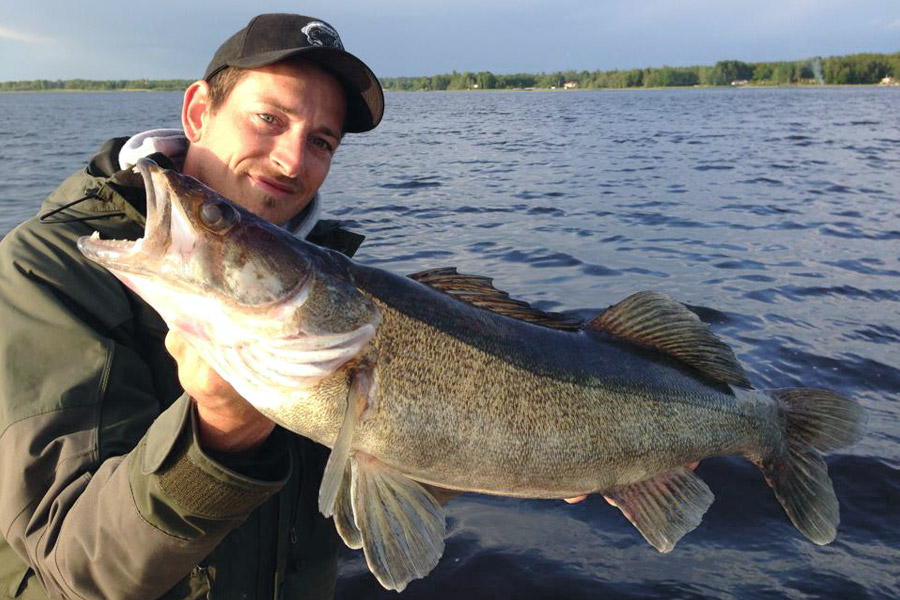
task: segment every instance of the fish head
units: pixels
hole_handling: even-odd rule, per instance
[[[78,239],[78,247],[85,256],[105,267],[158,311],[170,328],[177,328],[196,338],[226,343],[258,337],[343,333],[377,321],[377,308],[342,276],[329,252],[303,241],[232,202],[194,178],[173,170],[163,169],[150,159],[140,159],[134,170],[143,176],[146,192],[146,219],[144,236],[134,241],[101,239],[99,233]],[[317,305],[307,302],[314,293]]]

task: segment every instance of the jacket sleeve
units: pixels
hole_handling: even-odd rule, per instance
[[[10,233],[0,246],[0,532],[22,560],[31,567],[49,596],[57,598],[156,598],[178,582],[257,506],[282,487],[290,471],[288,453],[275,442],[267,445],[261,459],[266,477],[258,478],[231,470],[206,455],[198,444],[190,398],[159,398],[151,366],[143,359],[141,344],[127,334],[132,311],[126,291],[107,273],[88,264],[64,244],[55,245],[25,232]]]

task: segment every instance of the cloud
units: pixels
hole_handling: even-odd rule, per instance
[[[17,31],[6,27],[0,26],[0,39],[4,39],[26,43],[45,43],[53,41],[50,38]]]
[[[887,25],[888,29],[896,29],[900,30],[900,17]]]

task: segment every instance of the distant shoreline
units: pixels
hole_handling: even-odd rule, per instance
[[[863,85],[880,85],[897,86],[900,79],[900,52],[892,54],[866,53],[789,61],[749,63],[736,60],[723,60],[714,64],[679,67],[668,66],[602,71],[572,70],[536,73],[495,74],[489,71],[473,72],[469,71],[410,77],[382,77],[380,82],[385,91],[433,91],[536,90],[579,89],[590,90],[722,87],[809,87]],[[194,79],[135,79],[95,80],[75,79],[0,81],[0,91],[83,91],[183,91],[193,83]]]
[[[444,93],[448,92],[455,93],[461,92],[480,93],[503,92],[557,92],[561,93],[576,92],[595,92],[654,91],[675,89],[718,90],[731,89],[735,90],[748,89],[827,89],[850,88],[900,88],[900,85],[864,84],[825,84],[803,83],[801,84],[750,84],[738,86],[699,85],[677,86],[617,87],[599,88],[601,87],[568,89],[556,88],[507,88],[444,90],[384,89],[389,93],[393,92],[406,93],[413,92]],[[108,90],[88,89],[28,89],[6,90],[0,89],[0,94],[20,94],[29,93],[64,94],[71,93],[75,94],[92,93],[110,94],[121,93],[154,93],[161,92],[168,93],[185,91],[178,89],[146,89],[129,88]]]
[[[110,94],[114,93],[147,92],[183,92],[183,89],[140,89],[134,88],[102,90],[103,89],[88,89],[68,88],[66,89],[24,89],[10,90],[0,89],[0,94],[35,93],[60,94],[71,93],[99,93]]]

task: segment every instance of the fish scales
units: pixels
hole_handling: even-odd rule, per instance
[[[371,346],[376,384],[372,410],[360,423],[354,448],[374,455],[415,479],[448,488],[526,497],[555,498],[627,484],[708,455],[756,452],[761,429],[769,424],[773,401],[750,395],[742,402],[666,363],[656,373],[644,366],[645,386],[615,382],[628,355],[620,355],[585,334],[553,331],[472,308],[409,280],[380,272],[360,273],[358,268],[352,278],[367,292],[366,283],[404,308],[400,310],[375,297],[382,319]],[[428,322],[429,315],[471,311],[472,331],[453,334]],[[323,405],[334,405],[347,389],[330,382],[312,393]],[[568,360],[555,360],[555,371],[537,359],[553,347],[568,349]],[[331,418],[332,429],[322,441],[331,444],[340,424],[336,412]],[[521,357],[519,349],[529,344],[542,344],[536,351]],[[496,336],[479,333],[493,329],[505,331],[505,344]]]

